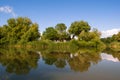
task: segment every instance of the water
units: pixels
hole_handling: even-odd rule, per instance
[[[62,52],[46,51],[29,50],[23,49],[0,49],[0,80],[120,80],[120,75],[119,77],[120,71],[120,53],[118,52],[113,52],[109,51],[103,52],[86,49],[82,49],[75,52],[74,53],[70,52],[60,51]]]

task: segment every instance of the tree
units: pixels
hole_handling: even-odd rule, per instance
[[[65,32],[67,28],[65,24],[64,23],[60,23],[56,25],[55,28],[59,33],[61,33]]]
[[[77,36],[83,31],[88,32],[89,31],[91,27],[90,26],[87,22],[83,21],[76,21],[72,23],[68,31],[69,31],[69,33],[73,35],[73,39],[76,35]]]
[[[113,35],[112,38],[114,41],[120,42],[120,32],[118,32],[118,33]]]
[[[80,44],[80,46],[88,47],[92,47],[99,48],[102,46],[103,49],[105,46],[101,41],[100,38],[100,32],[99,32],[95,30],[94,30],[90,32],[88,32],[82,31],[79,35],[78,40],[81,41]]]
[[[104,42],[105,44],[109,44],[113,42],[120,42],[120,32],[116,33],[118,34],[115,34],[111,37],[103,38],[101,39],[103,43]]]
[[[46,29],[43,33],[43,38],[45,39],[54,40],[58,40],[58,34],[56,30],[52,27],[50,27],[46,28]]]
[[[34,23],[36,24],[33,24],[29,30],[23,35],[21,41],[27,42],[37,40],[40,36],[38,30],[38,24]]]
[[[112,38],[113,37],[109,37],[105,38],[101,38],[101,41],[106,44],[109,44],[114,41]]]
[[[67,41],[71,40],[70,35],[69,33],[65,32],[61,33],[63,34],[59,34],[59,40],[62,41],[67,40],[65,41],[69,40]]]
[[[7,44],[9,40],[9,38],[6,38],[10,35],[7,33],[11,31],[9,27],[7,25],[3,25],[3,27],[0,27],[0,45],[3,44]]]
[[[38,25],[33,23],[32,22],[29,18],[25,17],[17,17],[19,18],[14,19],[16,18],[12,18],[7,21],[8,24],[3,26],[3,28],[2,26],[0,33],[1,31],[0,40],[1,40],[0,44],[7,44],[5,43],[10,44],[15,44],[21,42],[27,42],[37,40],[40,36],[38,29]]]
[[[88,32],[82,31],[79,36],[79,40],[90,41],[94,39],[99,39],[100,38],[98,34],[94,32]]]
[[[16,20],[14,18],[10,18],[7,22],[9,26],[10,27],[14,28],[16,25]]]
[[[55,28],[57,30],[59,39],[60,41],[69,40],[70,36],[66,31],[67,28],[65,24],[64,23],[60,23],[56,25]]]

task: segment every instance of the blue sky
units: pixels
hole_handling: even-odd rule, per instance
[[[8,11],[0,10],[0,26],[1,26],[6,23],[9,18],[21,16],[24,17],[28,17],[34,22],[38,23],[39,25],[39,29],[42,33],[45,29],[46,28],[52,26],[54,27],[57,23],[64,23],[69,27],[72,22],[77,21],[83,20],[88,22],[92,27],[96,28],[101,31],[104,31],[114,29],[120,29],[120,0],[0,0],[0,8],[2,8],[6,6],[10,7],[11,10],[7,12]]]

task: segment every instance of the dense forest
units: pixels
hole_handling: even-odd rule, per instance
[[[72,23],[71,23],[70,27],[67,27],[64,23],[60,23],[56,24],[56,26],[51,27],[47,27],[43,33],[42,35],[38,29],[39,27],[37,23],[33,23],[29,18],[25,17],[19,17],[17,18],[12,18],[8,20],[7,19],[7,24],[4,25],[0,27],[0,46],[9,45],[27,45],[37,47],[42,47],[46,48],[51,46],[59,46],[57,45],[64,47],[74,47],[74,46],[78,48],[81,47],[91,47],[99,49],[100,48],[105,48],[105,47],[114,49],[115,50],[119,51],[120,47],[120,31],[119,33],[114,35],[111,37],[105,38],[101,38],[101,32],[100,32],[96,29],[91,29],[91,26],[87,23],[89,22],[83,21],[76,21]]]

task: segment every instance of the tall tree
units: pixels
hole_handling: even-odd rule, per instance
[[[19,18],[14,19],[16,18],[12,18],[7,21],[8,24],[3,26],[2,28],[1,35],[2,33],[0,40],[2,41],[1,44],[5,43],[10,44],[15,44],[21,42],[26,42],[24,41],[30,42],[28,41],[33,41],[39,38],[40,36],[38,29],[38,25],[33,23],[32,22],[29,18],[25,17],[17,17]],[[28,38],[29,36],[29,40]],[[4,41],[6,42],[3,42]]]
[[[65,24],[64,23],[60,23],[56,25],[55,28],[59,33],[61,33],[65,32],[67,28]]]
[[[21,41],[27,42],[36,40],[40,37],[39,33],[40,34],[38,30],[38,24],[34,23],[36,24],[31,25],[31,29],[30,27],[29,29],[22,37]]]
[[[72,23],[68,31],[69,31],[69,33],[73,35],[73,39],[76,35],[77,36],[83,31],[88,32],[91,28],[89,24],[87,22],[83,21],[76,21]]]
[[[46,29],[43,33],[43,38],[45,39],[54,40],[58,40],[58,34],[56,30],[52,27],[50,27],[46,28]]]
[[[67,28],[65,24],[64,23],[60,23],[56,25],[55,28],[57,30],[59,39],[61,41],[67,40],[71,37],[70,36],[66,31]]]

